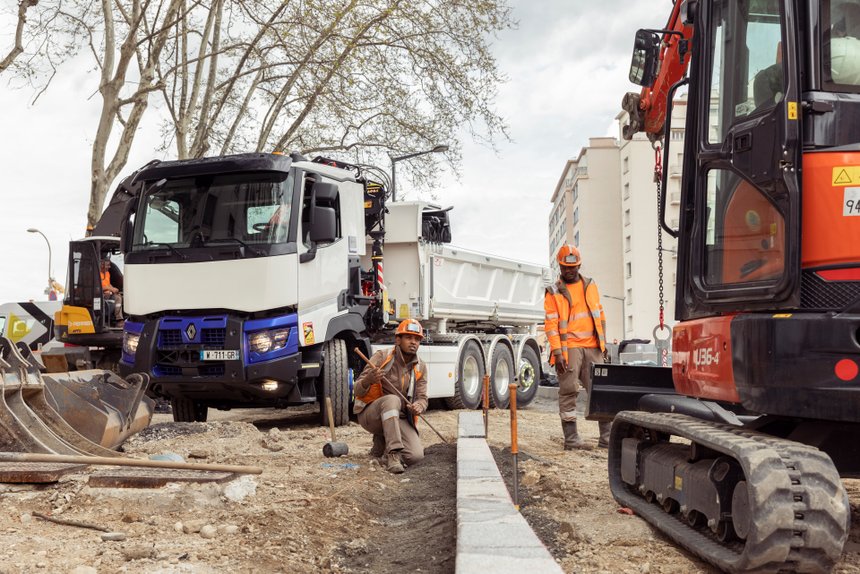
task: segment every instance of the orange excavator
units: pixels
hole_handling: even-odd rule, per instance
[[[848,539],[851,508],[841,477],[860,477],[860,114],[860,0],[676,0],[666,28],[637,31],[630,77],[642,90],[624,97],[623,106],[631,118],[623,136],[645,132],[665,158],[683,152],[679,228],[667,226],[665,212],[666,161],[656,167],[661,231],[678,238],[676,313],[670,367],[596,365],[588,418],[614,421],[609,446],[610,483],[614,497],[694,554],[728,572],[830,572]],[[670,137],[673,100],[683,86],[688,96],[683,150]]]

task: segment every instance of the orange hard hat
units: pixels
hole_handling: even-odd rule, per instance
[[[557,259],[559,265],[573,267],[581,265],[581,254],[577,247],[570,244],[565,244],[558,250]]]
[[[406,319],[399,324],[394,335],[406,335],[404,334],[416,335],[420,337],[424,336],[423,328],[417,320],[413,319]]]

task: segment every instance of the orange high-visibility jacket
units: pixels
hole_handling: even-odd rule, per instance
[[[426,373],[428,367],[418,356],[413,360],[411,372],[412,377],[410,381],[410,373],[409,364],[403,365],[402,360],[396,361],[396,347],[393,347],[389,352],[377,351],[370,359],[371,364],[382,369],[385,377],[391,386],[408,396],[410,383],[414,382],[412,402],[421,404],[426,411],[427,405],[426,391],[427,383]],[[354,413],[359,414],[365,406],[373,402],[385,394],[394,394],[388,392],[383,388],[381,383],[371,383],[367,380],[371,369],[367,366],[355,381],[354,385],[355,403]]]
[[[606,324],[604,312],[599,296],[597,285],[589,278],[580,275],[580,282],[569,285],[559,280],[547,289],[544,302],[545,314],[545,331],[551,350],[550,364],[554,364],[557,356],[562,356],[568,362],[568,349],[576,347],[598,347],[605,352],[605,338]],[[584,305],[578,313],[571,313],[576,306],[574,298],[580,299],[584,291],[585,297]]]

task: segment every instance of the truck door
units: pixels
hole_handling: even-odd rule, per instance
[[[722,0],[700,3],[691,73],[690,103],[685,148],[678,286],[679,318],[687,319],[725,312],[796,307],[799,303],[800,229],[800,197],[798,170],[800,163],[800,129],[796,16],[792,3],[775,0]]]
[[[300,338],[300,345],[309,345],[324,342],[329,319],[346,309],[345,300],[348,284],[349,257],[347,243],[342,234],[341,217],[342,213],[339,196],[326,203],[335,210],[336,230],[334,241],[322,243],[312,241],[310,232],[312,212],[314,205],[313,187],[316,182],[324,182],[318,173],[304,172],[297,180],[301,188],[301,210],[299,217],[297,244],[299,257],[298,288],[298,312],[301,325]],[[330,184],[335,182],[324,180]]]

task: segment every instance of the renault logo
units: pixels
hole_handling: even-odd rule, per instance
[[[197,332],[196,326],[192,323],[190,323],[186,328],[185,333],[186,335],[189,340],[194,340],[196,336]]]

